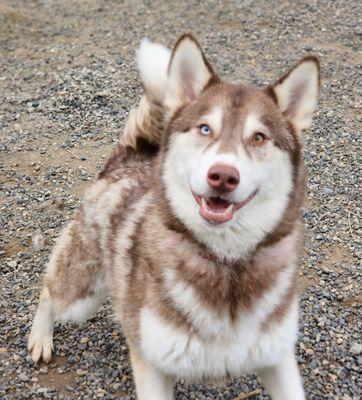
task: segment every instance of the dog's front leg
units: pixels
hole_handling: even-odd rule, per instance
[[[174,382],[173,378],[166,375],[144,361],[137,350],[130,344],[130,351],[131,361],[138,400],[173,400]]]
[[[266,368],[260,371],[260,377],[261,381],[272,398],[272,400],[305,400],[305,397],[300,374],[298,368],[295,355],[291,350],[285,355],[280,363],[274,366]]]

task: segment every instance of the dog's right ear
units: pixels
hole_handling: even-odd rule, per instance
[[[175,111],[180,107],[195,100],[201,93],[206,86],[212,81],[217,81],[217,78],[209,63],[206,59],[199,44],[192,35],[186,34],[179,38],[173,49],[169,66],[168,67],[168,88],[165,102],[168,109],[171,113]]]

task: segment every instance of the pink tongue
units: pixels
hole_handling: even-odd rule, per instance
[[[202,217],[209,222],[211,222],[219,224],[228,221],[232,219],[234,213],[234,209],[227,211],[227,207],[231,204],[226,201],[222,199],[218,198],[209,198],[206,202],[202,202],[200,206],[199,212]]]

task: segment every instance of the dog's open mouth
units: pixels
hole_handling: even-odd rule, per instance
[[[244,206],[252,200],[256,194],[258,190],[254,190],[246,199],[241,202],[237,203],[233,203],[226,200],[220,197],[211,197],[201,196],[194,193],[193,194],[196,201],[200,206],[199,213],[204,219],[210,223],[215,224],[220,224],[231,220],[235,212]]]

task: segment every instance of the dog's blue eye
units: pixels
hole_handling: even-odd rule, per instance
[[[211,129],[208,125],[204,124],[200,126],[200,130],[201,134],[206,135],[204,136],[209,136],[211,133]]]

